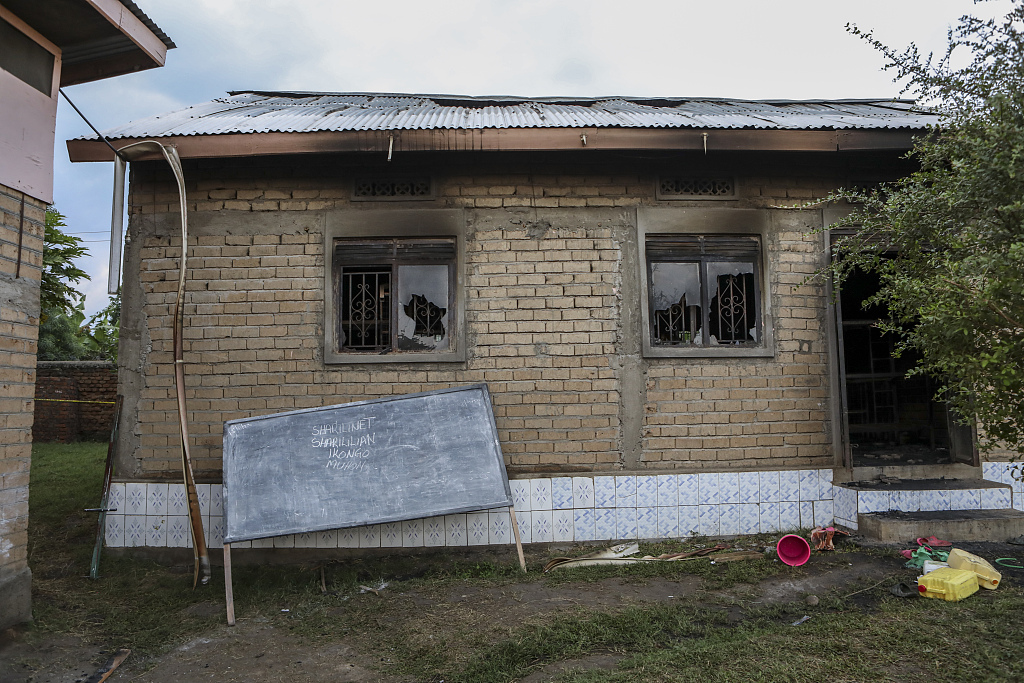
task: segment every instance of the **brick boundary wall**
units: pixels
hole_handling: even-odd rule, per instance
[[[37,442],[67,442],[83,440],[107,441],[112,427],[114,414],[114,403],[117,393],[117,373],[114,364],[106,361],[38,361],[35,399],[69,399],[68,403],[37,400],[33,424],[33,440]],[[86,401],[96,401],[100,403],[73,403],[69,400]]]
[[[79,408],[77,402],[79,394],[76,380],[71,377],[42,377],[37,374],[35,393],[36,402],[33,418],[33,443],[69,443],[79,440]]]

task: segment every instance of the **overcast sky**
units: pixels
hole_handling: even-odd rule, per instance
[[[135,0],[176,44],[163,68],[67,88],[68,95],[100,130],[222,96],[233,89],[541,96],[711,96],[752,99],[887,98],[900,95],[879,54],[844,30],[848,22],[873,31],[884,44],[901,48],[914,41],[924,51],[943,51],[948,30],[963,13],[1000,17],[1009,8],[1009,0],[996,0],[975,5],[969,0],[720,0],[716,2],[685,0],[469,0],[362,2],[323,0]],[[87,314],[105,306],[112,163],[70,164],[64,140],[91,132],[63,99],[58,112],[55,163],[55,206],[66,215],[70,231],[87,239],[91,255],[82,265],[93,278],[84,287]]]

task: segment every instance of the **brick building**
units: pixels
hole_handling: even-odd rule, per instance
[[[45,210],[53,201],[53,155],[58,89],[164,65],[167,50],[174,44],[131,0],[53,0],[43,3],[32,0],[4,0],[0,6],[0,208],[0,629],[31,619],[30,572],[28,565],[28,492]]]
[[[190,221],[185,347],[192,450],[211,546],[219,542],[221,435],[225,420],[481,382],[487,383],[526,542],[752,533],[838,522],[854,527],[869,498],[841,483],[924,455],[926,472],[982,477],[977,455],[926,394],[914,393],[881,364],[895,362],[850,300],[844,318],[815,272],[828,262],[829,231],[842,209],[814,202],[842,185],[894,179],[911,168],[902,156],[932,118],[893,101],[759,102],[724,100],[537,100],[378,95],[241,93],[107,132],[120,145],[147,138],[175,145],[184,161]],[[128,408],[117,470],[126,513],[108,517],[110,545],[186,545],[172,372],[171,319],[180,255],[176,186],[161,161],[132,163],[129,231],[124,270],[120,381]],[[488,512],[251,543],[255,546],[365,547],[506,542],[488,529]],[[69,141],[74,161],[110,158],[95,140]],[[1008,485],[993,499],[988,506],[1011,507]],[[845,373],[844,363],[864,364],[867,372]]]

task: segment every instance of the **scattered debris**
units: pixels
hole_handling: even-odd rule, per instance
[[[817,526],[811,533],[811,542],[816,544],[816,550],[821,551],[835,551],[833,540],[836,535],[849,537],[851,535],[849,532],[837,529],[831,526],[827,527]]]
[[[114,671],[131,653],[130,649],[123,648],[116,651],[112,657],[99,669],[82,683],[101,683],[107,680]]]
[[[970,571],[976,574],[980,587],[993,590],[998,586],[1001,580],[1001,574],[989,562],[978,556],[959,549],[951,549],[947,561],[950,568]]]
[[[811,617],[807,615],[806,615],[791,624],[793,626],[798,626],[802,624],[811,619]]]
[[[804,564],[809,560],[811,553],[810,546],[806,539],[800,536],[792,534],[787,534],[780,539],[776,546],[777,555],[784,563],[790,566],[800,566]]]
[[[805,603],[809,606],[813,607],[818,605],[820,603],[820,599],[815,595],[808,595],[805,600]]]
[[[926,538],[917,538],[916,540],[919,546],[926,546],[936,548],[952,548],[952,543],[948,541],[939,539],[935,536],[931,536]]]
[[[977,592],[979,588],[978,576],[973,571],[949,568],[940,568],[918,578],[918,591],[921,596],[949,601],[959,601]]]
[[[359,585],[360,593],[372,593],[379,596],[381,591],[388,587],[389,582],[381,581],[376,587],[372,587],[364,585]]]
[[[900,553],[905,557],[910,557],[904,566],[907,568],[922,569],[926,561],[931,561],[946,562],[949,554],[948,552],[933,550],[926,546],[920,546],[918,549],[911,551],[909,555],[904,552]]]
[[[631,557],[639,552],[639,544],[634,543],[619,545],[575,558],[561,557],[554,558],[545,565],[543,571],[547,573],[556,569],[575,567],[609,565],[620,565],[655,562],[692,560],[702,558],[709,559],[712,564],[763,558],[763,553],[756,551],[736,551],[726,552],[733,546],[722,544],[697,550],[677,553],[668,553],[656,556]]]
[[[898,597],[905,598],[917,595],[919,593],[918,589],[905,582],[900,582],[890,587],[890,593]]]

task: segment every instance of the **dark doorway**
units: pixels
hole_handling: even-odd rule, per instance
[[[973,464],[974,458],[970,427],[959,425],[952,419],[945,403],[934,400],[936,387],[933,378],[920,375],[906,377],[907,371],[916,365],[917,355],[905,350],[898,358],[894,357],[895,335],[882,333],[877,323],[888,315],[884,307],[863,305],[864,301],[878,290],[879,280],[876,275],[857,271],[843,283],[837,312],[841,334],[843,387],[846,399],[847,435],[853,467],[878,467],[900,465],[940,465],[958,461]]]

